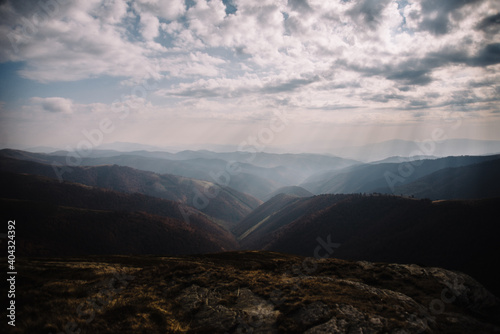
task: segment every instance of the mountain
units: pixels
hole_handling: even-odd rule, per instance
[[[271,204],[265,203],[242,221],[244,223],[251,221],[259,225],[245,226],[246,231],[251,230],[243,239],[240,234],[236,233],[244,249],[263,249],[307,256],[320,256],[327,255],[347,259],[404,263],[417,263],[463,271],[471,275],[500,295],[496,282],[500,279],[500,274],[492,273],[491,264],[497,262],[500,246],[496,239],[500,229],[500,225],[495,218],[500,198],[468,201],[448,201],[432,202],[428,200],[418,200],[386,195],[367,196],[355,195],[323,195],[305,199],[297,199],[276,207],[277,211],[267,210],[265,218],[258,221],[263,215],[257,217],[260,208]]]
[[[395,193],[400,193],[407,196],[413,196],[419,198],[442,199],[469,199],[495,197],[500,197],[500,159],[467,166],[441,169],[431,174],[418,179],[415,181],[395,188]]]
[[[182,204],[136,193],[129,194],[67,182],[61,182],[47,177],[1,172],[0,177],[0,197],[5,201],[4,206],[9,214],[26,220],[20,220],[22,226],[19,229],[24,231],[22,245],[16,250],[25,255],[48,255],[55,256],[65,254],[63,240],[69,244],[68,254],[116,254],[120,253],[133,254],[155,253],[176,254],[185,254],[198,251],[202,252],[235,249],[239,246],[234,237],[204,214]],[[121,224],[128,229],[134,229],[141,232],[136,236],[120,228]],[[92,241],[91,246],[78,242],[84,236]],[[187,241],[192,233],[193,242],[203,237],[196,246]],[[147,248],[148,234],[156,235]],[[185,240],[181,245],[171,239],[175,237]],[[127,240],[129,252],[120,244]],[[183,218],[186,211],[190,213],[188,221]],[[138,228],[138,220],[141,216],[144,221]],[[90,224],[89,217],[98,222]],[[167,242],[169,247],[160,245]],[[35,250],[40,248],[40,254]]]
[[[205,214],[187,205],[172,201],[145,195],[138,193],[125,193],[102,188],[94,187],[68,181],[60,182],[54,179],[42,176],[26,174],[19,174],[7,172],[0,172],[0,181],[2,185],[0,189],[0,198],[5,198],[50,203],[54,205],[58,205],[85,209],[136,212],[145,212],[151,214],[183,220],[183,212],[191,211],[192,216],[190,220],[195,219],[207,222],[213,221]]]
[[[411,161],[426,160],[431,160],[439,158],[439,157],[428,155],[430,156],[422,155],[419,155],[410,157],[398,156],[393,156],[386,158],[382,160],[369,162],[370,164],[391,163],[399,163]]]
[[[98,254],[167,254],[171,255],[214,252],[237,249],[237,244],[229,234],[223,234],[224,230],[213,223],[209,224],[202,220],[196,219],[189,223],[178,219],[153,215],[143,212],[134,212],[99,210],[84,209],[50,204],[46,202],[39,202],[10,199],[0,199],[3,208],[8,207],[7,213],[11,217],[16,217],[16,235],[23,236],[16,239],[16,256],[64,256]]]
[[[260,206],[247,216],[232,229],[233,232],[240,242],[242,249],[262,249],[275,238],[274,233],[298,219],[305,216],[315,215],[322,210],[332,205],[339,200],[343,200],[345,196],[341,195],[317,196],[306,198],[300,198],[283,194],[280,194]]]
[[[295,185],[315,173],[322,171],[333,170],[357,164],[358,162],[337,157],[309,154],[281,154],[238,152],[219,153],[207,151],[183,151],[175,153],[163,152],[136,151],[127,153],[110,150],[94,150],[84,157],[79,156],[76,152],[70,152],[60,151],[49,154],[41,154],[12,150],[1,150],[0,156],[18,159],[34,161],[49,164],[58,163],[64,165],[93,166],[106,165],[118,165],[163,174],[172,174],[206,181],[224,185],[262,200],[272,192],[282,187]]]
[[[264,198],[264,202],[280,194],[284,194],[292,196],[301,197],[309,197],[315,195],[303,188],[298,186],[288,186],[286,187],[282,187],[268,195]]]
[[[308,333],[496,333],[499,329],[499,301],[480,284],[465,274],[442,269],[408,265],[346,261],[335,259],[314,259],[271,252],[226,252],[214,254],[181,256],[102,256],[38,259],[19,259],[15,264],[22,276],[16,283],[16,315],[21,319],[11,333],[57,333],[66,331],[94,333],[130,333],[134,332],[161,333]]]
[[[179,202],[186,204],[198,209],[208,215],[221,220],[228,226],[240,220],[258,206],[262,202],[250,196],[227,187],[220,187],[210,182],[165,174],[161,175],[150,172],[137,170],[132,168],[113,165],[91,167],[71,167],[60,172],[64,180],[127,193],[138,193]],[[26,173],[56,178],[57,175],[52,166],[36,162],[6,158],[0,158],[0,170],[12,172]]]
[[[26,151],[36,153],[48,153],[53,152],[58,150],[57,148],[49,146],[34,146],[36,147],[31,147],[24,149]]]
[[[341,170],[327,172],[314,175],[307,179],[301,186],[313,193],[317,194],[332,193],[349,193],[372,192],[393,193],[395,187],[412,182],[420,178],[445,168],[465,166],[492,160],[499,159],[500,155],[493,155],[491,156],[467,156],[449,157],[430,160],[420,160],[408,162],[371,164],[348,167]]]
[[[491,155],[500,153],[500,141],[477,140],[467,139],[457,139],[433,140],[429,138],[429,140],[420,141],[392,140],[360,146],[345,147],[333,151],[336,155],[365,162],[369,162],[381,160],[394,156],[410,157],[422,155],[431,155],[439,157],[466,155]]]

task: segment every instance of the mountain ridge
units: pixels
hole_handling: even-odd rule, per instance
[[[131,168],[113,165],[91,167],[87,166],[77,167],[71,167],[71,172],[65,172],[62,179],[78,183],[130,193],[135,192],[176,201],[200,208],[204,213],[225,221],[230,225],[238,221],[261,203],[260,201],[247,194],[243,194],[229,188],[220,187],[207,181],[197,180],[165,174],[161,175],[151,172],[135,170]],[[21,172],[57,178],[52,166],[37,162],[0,157],[0,170],[12,172]],[[206,193],[210,194],[211,189],[218,192],[216,197],[210,198]],[[219,210],[221,206],[225,207],[224,211]]]

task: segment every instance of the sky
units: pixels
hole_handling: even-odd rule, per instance
[[[496,0],[222,0],[92,0],[82,1],[60,0],[1,0],[0,5],[0,147],[22,148],[40,146],[89,151],[107,143],[120,142],[138,143],[167,148],[208,148],[224,150],[254,148],[261,150],[327,152],[336,147],[360,145],[394,139],[425,141],[439,133],[441,138],[463,138],[500,141],[500,1]]]

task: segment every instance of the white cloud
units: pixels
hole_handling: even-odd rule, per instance
[[[47,112],[54,113],[60,113],[69,114],[73,113],[73,102],[69,99],[58,97],[51,97],[47,98],[33,97],[30,101],[36,106],[40,106],[42,110]]]
[[[141,84],[145,78],[154,78],[157,87],[148,96],[154,103],[145,100],[137,105],[135,117],[181,115],[227,119],[251,119],[253,115],[258,117],[281,105],[288,108],[304,121],[331,123],[377,123],[412,122],[436,118],[454,106],[466,104],[470,114],[487,119],[499,108],[494,106],[500,97],[499,79],[498,34],[494,19],[500,11],[500,1],[488,0],[443,2],[443,7],[434,8],[437,3],[429,0],[340,1],[234,0],[235,12],[228,14],[222,0],[198,0],[187,10],[183,0],[162,1],[158,0],[97,0],[65,3],[49,14],[34,16],[41,9],[24,0],[16,2],[8,1],[0,5],[0,61],[18,61],[24,64],[19,73],[26,78],[46,83],[105,77],[119,77],[124,89]],[[87,113],[106,113],[110,106],[100,101],[93,103],[69,105],[73,115]],[[42,109],[42,100],[31,100],[38,105]]]
[[[2,26],[2,31],[7,31],[12,44],[0,51],[0,59],[16,61],[25,61],[28,65],[21,71],[21,75],[27,78],[43,82],[58,81],[71,81],[104,75],[134,77],[144,76],[144,67],[151,63],[148,53],[150,52],[146,44],[129,42],[127,27],[122,26],[126,11],[125,4],[120,1],[114,2],[107,6],[98,1],[72,2],[62,5],[49,16],[45,16],[45,20],[34,20],[41,9],[26,17],[25,13],[19,12],[8,6],[2,6],[3,15],[10,15],[17,18],[17,25]],[[149,38],[153,38],[154,33],[151,27],[149,22],[145,33]],[[152,21],[157,20],[154,16]]]
[[[157,17],[150,13],[141,13],[140,16],[140,20],[142,27],[142,34],[145,39],[149,41],[152,40],[158,36],[160,23]]]

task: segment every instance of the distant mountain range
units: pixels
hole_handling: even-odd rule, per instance
[[[390,157],[397,156],[407,158],[424,155],[431,155],[437,157],[468,155],[488,155],[500,153],[500,141],[477,140],[467,139],[450,139],[434,141],[429,138],[428,140],[417,141],[397,140],[392,140],[360,146],[344,147],[340,149],[333,149],[332,153],[342,157],[349,158],[365,162],[379,161]]]
[[[201,211],[230,225],[240,220],[260,204],[260,200],[227,187],[220,187],[210,182],[165,174],[160,175],[155,173],[114,165],[104,165],[92,167],[71,167],[71,171],[63,174],[64,180],[80,183],[85,185],[109,189],[129,193],[138,193],[179,202],[201,210]],[[30,161],[5,158],[0,158],[0,170],[11,172],[26,173],[56,178],[56,174],[51,165]],[[218,195],[211,198],[212,191]]]
[[[400,191],[398,187],[415,182],[421,178],[443,169],[461,167],[500,159],[500,155],[494,155],[490,156],[468,156],[450,157],[435,159],[418,160],[409,162],[404,161],[397,163],[364,164],[318,174],[312,176],[299,185],[315,194],[336,193],[361,193],[365,192],[369,193],[373,192],[392,193],[400,194],[401,193],[409,194],[408,190]],[[467,174],[460,174],[464,178],[471,177],[475,178],[471,171]],[[498,176],[490,169],[487,170],[493,173],[489,176],[493,179],[498,179]],[[456,182],[466,182],[457,178]],[[476,198],[467,196],[463,198]],[[496,194],[500,195],[500,191]]]
[[[420,198],[441,199],[472,199],[493,197],[500,196],[500,159],[480,163],[459,167],[452,167],[441,169],[435,172],[420,178],[415,181],[408,184],[397,186],[394,193]]]
[[[333,148],[328,151],[322,152],[317,155],[322,155],[329,156],[333,155],[365,162],[379,161],[391,157],[398,156],[407,158],[411,156],[431,156],[440,157],[464,155],[488,155],[500,153],[500,141],[496,140],[452,139],[447,139],[434,141],[432,138],[424,138],[420,141],[414,141],[397,139],[363,145],[360,146],[348,145]],[[179,152],[189,150],[192,152],[233,152],[238,150],[237,145],[202,145],[196,148],[191,147],[189,148],[178,146],[163,146],[124,142],[115,142],[113,143],[106,143],[96,147],[94,151],[106,150],[110,151],[121,152],[147,151],[152,153],[155,152]],[[44,153],[51,153],[59,150],[57,148],[46,146],[38,146],[36,147],[24,148],[25,151]],[[265,153],[276,152],[282,152],[283,149],[268,147]],[[295,147],[290,147],[288,151],[300,156]]]
[[[184,151],[176,153],[138,151],[126,153],[113,151],[100,151],[96,150],[89,156],[78,160],[78,166],[90,166],[113,165],[125,166],[140,170],[163,174],[170,174],[221,184],[263,200],[271,193],[282,187],[293,186],[310,175],[323,171],[334,170],[358,164],[358,162],[341,158],[310,154],[279,154],[257,153],[253,154],[246,152],[219,153],[204,151]],[[60,151],[49,154],[34,153],[15,150],[0,150],[0,156],[49,164],[56,163],[66,165],[75,156],[68,152]]]

